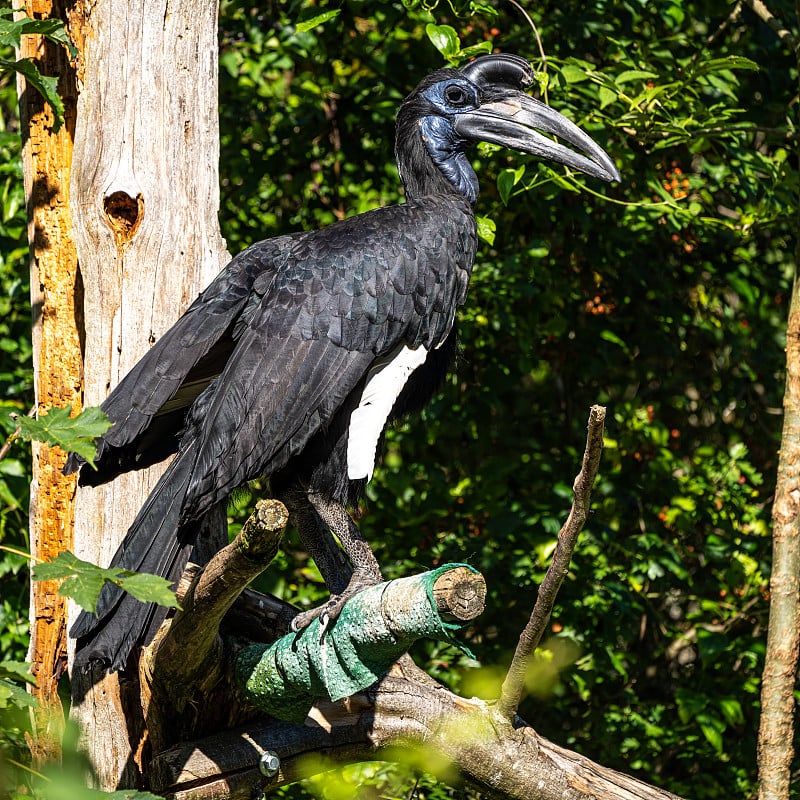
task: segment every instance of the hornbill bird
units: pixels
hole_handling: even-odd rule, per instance
[[[421,409],[437,388],[455,354],[455,314],[465,300],[477,243],[474,212],[479,182],[466,154],[469,144],[483,140],[556,162],[607,181],[620,179],[612,160],[590,137],[562,115],[523,92],[534,82],[530,64],[519,56],[497,54],[480,57],[459,70],[442,68],[425,77],[400,106],[396,123],[396,158],[407,201],[339,221],[323,229],[280,236],[256,243],[235,257],[111,393],[102,407],[114,425],[98,441],[97,472],[84,465],[80,480],[92,486],[177,453],[128,531],[111,564],[178,580],[190,553],[200,517],[249,480],[268,476],[274,497],[303,499],[317,521],[299,532],[333,594],[321,610],[334,620],[347,596],[381,579],[377,561],[346,510],[371,477],[385,428],[397,416]],[[94,614],[82,612],[70,631],[77,640],[76,665],[99,661],[114,670],[123,668],[134,646],[151,638],[160,620],[154,609],[107,583]],[[352,566],[343,577],[318,541],[336,535]],[[301,614],[293,628],[306,626],[321,609]],[[73,457],[65,469],[75,471],[81,462]]]

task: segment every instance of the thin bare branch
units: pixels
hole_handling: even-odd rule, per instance
[[[520,11],[532,29],[534,33],[539,51],[541,62],[541,72],[547,72],[547,58],[539,32],[537,27],[530,16],[522,5],[516,0],[507,0]]]
[[[738,19],[741,13],[743,4],[743,0],[738,0],[731,11],[727,18],[717,27],[715,31],[708,36],[705,43],[707,47],[714,43],[727,29],[728,27]],[[702,52],[701,50],[698,54],[699,56]]]
[[[573,484],[574,498],[569,515],[559,534],[553,558],[538,592],[536,601],[528,623],[521,634],[513,659],[501,690],[501,695],[497,705],[497,711],[502,718],[509,720],[513,718],[524,692],[525,678],[536,648],[540,641],[551,614],[557,594],[566,575],[578,536],[588,515],[590,494],[598,471],[603,442],[603,433],[606,410],[603,406],[594,405],[590,412],[586,445],[581,469]]]
[[[795,37],[779,18],[774,15],[762,0],[744,0],[745,4],[763,21],[767,24],[780,39],[791,47],[793,51],[797,51],[798,47],[798,43]]]
[[[16,430],[11,433],[0,448],[0,461],[5,458],[14,442],[16,441],[20,434],[21,428],[17,426]],[[27,412],[26,416],[31,417],[35,416],[36,412],[36,406],[34,406]]]

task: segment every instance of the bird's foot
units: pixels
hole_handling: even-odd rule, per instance
[[[317,607],[299,613],[291,622],[291,631],[296,633],[308,627],[315,619],[320,618],[320,638],[322,639],[327,631],[339,616],[344,606],[350,599],[361,591],[380,582],[375,576],[355,571],[352,576],[347,586],[343,592],[331,596],[327,602]]]

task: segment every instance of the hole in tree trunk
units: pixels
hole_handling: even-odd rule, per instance
[[[144,206],[142,195],[138,194],[135,199],[123,191],[117,191],[105,197],[103,205],[107,221],[114,232],[119,246],[128,242],[133,238],[141,222],[143,216]]]

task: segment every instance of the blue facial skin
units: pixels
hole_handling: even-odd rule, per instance
[[[469,81],[465,79],[454,78],[449,80],[441,81],[425,89],[422,93],[425,98],[443,114],[452,115],[465,111],[476,110],[480,105],[480,99],[477,87]]]
[[[439,112],[447,116],[430,115],[421,120],[420,127],[424,144],[431,158],[449,182],[471,203],[475,203],[479,189],[476,175],[465,155],[464,150],[468,142],[456,134],[452,126],[452,117],[462,112],[476,110],[480,104],[477,87],[465,79],[454,79],[437,83],[424,91],[423,95]]]

